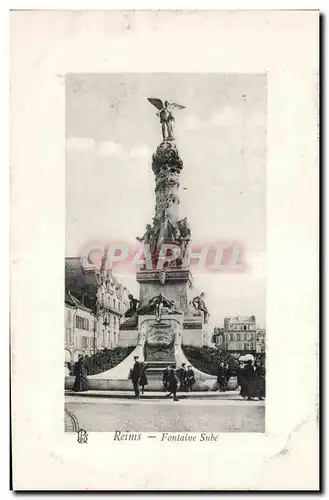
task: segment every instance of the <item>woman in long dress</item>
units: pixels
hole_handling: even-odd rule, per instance
[[[244,398],[245,398],[246,381],[244,371],[244,364],[240,359],[239,365],[237,369],[237,380],[238,388],[240,388],[240,396]]]
[[[71,391],[78,392],[88,391],[89,389],[88,381],[85,367],[84,366],[84,359],[82,355],[80,355],[78,360],[75,365],[75,376],[76,376],[74,384],[74,385]]]
[[[241,387],[241,396],[250,400],[254,398],[259,398],[257,399],[262,400],[264,395],[264,385],[263,381],[259,375],[256,371],[256,369],[251,360],[248,360],[242,372]]]
[[[251,360],[248,360],[245,366],[243,371],[244,381],[244,388],[243,392],[245,397],[249,400],[257,396],[257,393],[255,385],[256,376],[255,369],[253,365]]]

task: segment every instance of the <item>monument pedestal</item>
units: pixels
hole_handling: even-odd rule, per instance
[[[175,350],[175,346],[181,346],[181,341],[183,318],[183,314],[163,314],[159,322],[154,315],[143,315],[139,316],[139,336],[138,345],[143,346],[144,350],[144,360],[148,367],[147,374],[148,376],[153,374],[159,377],[168,365],[176,367]]]
[[[146,373],[148,381],[145,391],[164,391],[162,379],[164,369],[169,365],[175,368],[180,367],[183,363],[190,365],[182,350],[182,344],[184,332],[189,330],[184,327],[185,323],[194,332],[200,331],[199,327],[201,319],[200,317],[189,318],[189,324],[185,322],[184,313],[171,314],[163,313],[159,322],[154,314],[148,314],[136,316],[138,323],[133,331],[135,336],[138,332],[137,345],[127,358],[115,367],[105,372],[94,375],[88,377],[90,390],[114,390],[133,391],[132,381],[128,379],[128,374],[134,363],[134,356],[138,356],[140,361],[145,361],[148,366]],[[194,391],[214,391],[218,389],[216,377],[199,371],[193,367],[196,382],[193,388]],[[70,389],[73,384],[74,378],[69,376],[66,380],[66,388]],[[198,327],[191,327],[192,323]]]
[[[141,270],[136,275],[136,279],[140,286],[140,306],[145,306],[153,297],[162,293],[167,299],[175,301],[183,315],[183,320],[181,325],[182,333],[182,343],[201,347],[203,344],[204,319],[202,313],[198,316],[193,316],[188,303],[188,289],[192,289],[192,275],[189,269],[177,268],[169,268],[162,270]]]
[[[160,270],[142,270],[136,273],[136,279],[140,286],[140,293],[139,298],[140,302],[140,306],[145,306],[153,297],[163,293],[165,297],[176,302],[179,306],[181,311],[187,315],[189,312],[187,294],[188,288],[192,288],[192,275],[189,269],[171,268]]]

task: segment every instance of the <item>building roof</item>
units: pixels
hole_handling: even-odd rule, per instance
[[[86,307],[77,299],[73,296],[71,294],[68,290],[66,293],[65,291],[65,304],[75,308],[78,308],[85,311],[91,312],[91,309],[90,309]]]
[[[97,291],[96,274],[94,269],[86,270],[82,265],[80,258],[65,258],[65,291],[79,301],[83,305],[94,312],[96,308],[96,293]]]
[[[95,266],[84,267],[82,263],[81,258],[77,257],[65,258],[65,293],[66,291],[65,302],[67,298],[67,294],[70,294],[72,300],[76,299],[80,305],[86,308],[86,309],[95,313],[96,309],[97,280],[98,271]],[[111,281],[119,297],[122,295],[126,288],[118,282],[117,278],[113,274],[111,270],[107,270],[107,279]]]
[[[233,323],[253,323],[253,325],[256,321],[256,319],[254,315],[248,316],[239,316],[239,315],[235,317],[226,317],[225,320],[232,324]]]

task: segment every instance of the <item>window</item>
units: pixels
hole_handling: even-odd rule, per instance
[[[237,340],[240,340],[240,334],[237,334]]]
[[[247,330],[247,326],[245,324],[244,329],[245,332]]]
[[[80,316],[76,316],[76,328],[78,328],[84,330],[89,330],[89,320]]]
[[[232,342],[233,338],[233,334],[230,334],[230,339]]]
[[[116,301],[117,300],[113,299],[113,306],[115,310],[116,308]]]
[[[82,338],[81,336],[81,348],[87,348],[88,346],[88,337],[83,336]]]
[[[244,340],[247,340],[247,334],[244,334]]]
[[[72,329],[70,328],[66,328],[66,342],[71,343],[72,343],[73,340],[72,335]]]

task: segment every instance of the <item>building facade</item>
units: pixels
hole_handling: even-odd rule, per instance
[[[266,333],[265,329],[259,329],[256,334],[256,352],[257,354],[261,354],[265,353],[266,343]]]
[[[79,354],[92,355],[95,351],[107,348],[111,349],[117,346],[119,339],[119,327],[124,314],[129,307],[128,291],[113,275],[111,270],[105,270],[98,271],[93,268],[89,269],[82,266],[80,259],[70,258],[65,260],[65,361],[69,362],[77,361]]]
[[[117,346],[119,341],[119,331],[120,323],[129,306],[128,290],[116,280],[112,273],[108,273],[99,285],[97,291],[97,309],[98,323],[100,332],[99,347],[101,349],[106,348],[113,348]]]
[[[69,294],[67,294],[65,300],[65,362],[75,362],[80,354],[87,355],[92,355],[94,351],[94,345],[97,345],[98,331],[95,331],[95,314],[89,309],[82,305],[79,301]]]
[[[224,348],[229,351],[250,352],[256,352],[256,334],[257,328],[255,316],[237,316],[235,317],[224,317]]]
[[[212,339],[213,344],[218,347],[224,348],[225,338],[224,329],[219,327],[215,327],[214,329],[214,333]]]
[[[257,328],[256,320],[256,316],[250,316],[224,317],[224,328],[217,327],[214,329],[213,342],[217,347],[233,353],[265,353],[265,330]]]

